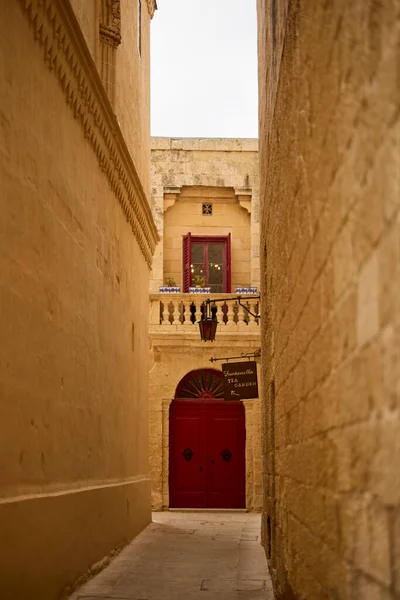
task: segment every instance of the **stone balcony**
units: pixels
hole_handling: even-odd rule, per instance
[[[212,310],[218,321],[217,336],[248,336],[253,339],[259,336],[260,329],[258,321],[246,311],[237,301],[237,294],[191,294],[177,293],[171,294],[150,294],[150,334],[161,334],[199,336],[198,322],[201,317],[203,304],[207,298],[214,299],[222,298],[233,299],[226,302],[219,302],[212,306]],[[242,300],[253,314],[259,314],[259,298],[247,298]]]

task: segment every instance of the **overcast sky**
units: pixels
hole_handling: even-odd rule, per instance
[[[152,135],[172,137],[257,137],[257,53],[256,0],[157,0],[158,8],[151,23],[151,71]]]

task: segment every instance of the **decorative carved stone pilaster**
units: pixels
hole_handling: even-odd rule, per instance
[[[33,37],[42,50],[43,59],[53,77],[58,81],[71,115],[79,125],[83,136],[96,157],[99,168],[104,175],[130,226],[148,265],[151,269],[152,256],[159,238],[147,199],[130,154],[97,71],[94,67],[92,57],[82,35],[76,35],[79,25],[69,2],[62,0],[20,0],[19,4],[29,23]]]
[[[120,0],[100,0],[101,4],[100,22],[99,27],[100,52],[97,60],[97,64],[102,81],[111,103],[114,107],[115,102],[116,82],[116,52],[118,47],[121,43],[121,15]]]
[[[100,41],[113,47],[116,48],[121,44],[121,19],[120,0],[103,0],[102,20],[100,23]]]

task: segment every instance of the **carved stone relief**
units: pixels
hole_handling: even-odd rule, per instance
[[[113,47],[116,48],[121,44],[121,17],[120,0],[102,0],[102,19],[100,23],[100,41]]]

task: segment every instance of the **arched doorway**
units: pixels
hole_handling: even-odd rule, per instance
[[[241,402],[224,402],[223,397],[223,373],[213,369],[200,369],[188,373],[179,383],[176,389],[175,398],[170,405],[169,434],[169,504],[171,508],[245,508],[245,423],[244,408]]]

